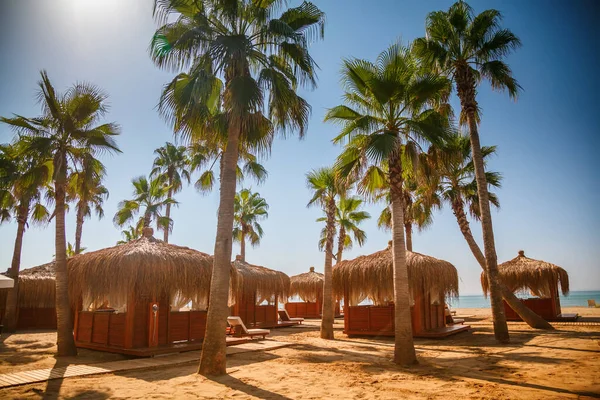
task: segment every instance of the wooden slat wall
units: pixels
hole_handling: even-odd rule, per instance
[[[555,299],[549,298],[532,298],[528,299],[520,299],[521,302],[533,311],[540,316],[545,319],[552,319],[557,316],[556,311],[556,306]],[[521,319],[517,313],[503,300],[505,311],[506,316],[507,320],[520,321]]]
[[[110,314],[106,312],[99,313],[94,313],[93,316],[92,343],[101,344],[108,344],[109,326],[109,322]]]
[[[110,329],[109,330],[108,344],[112,346],[124,347],[125,331],[125,325],[126,313],[115,313],[110,315],[109,324]]]
[[[185,341],[189,340],[190,320],[190,312],[186,312],[172,311],[171,314],[169,330],[170,340],[173,342]]]
[[[200,340],[204,338],[206,326],[207,316],[207,311],[190,311],[190,336],[189,340],[193,341],[194,340]]]
[[[18,313],[18,318],[17,329],[21,330],[32,329],[56,329],[57,325],[56,318],[56,312],[55,308],[26,308],[20,307]]]
[[[143,347],[148,347],[148,305],[151,300],[148,296],[140,296],[136,298],[135,309],[133,327],[133,339],[132,344],[134,348]]]
[[[89,312],[81,311],[79,314],[77,329],[77,335],[78,341],[89,343],[92,339],[92,332],[93,312]]]

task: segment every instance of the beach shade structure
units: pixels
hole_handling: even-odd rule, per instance
[[[247,326],[255,328],[273,328],[290,325],[279,321],[278,312],[279,299],[283,301],[287,298],[290,287],[290,279],[285,273],[245,262],[238,254],[232,264],[238,276],[237,286],[234,290],[234,304],[230,309],[231,316],[239,316]]]
[[[526,257],[523,250],[519,250],[517,257],[498,265],[499,279],[512,291],[518,293],[526,293],[534,296],[526,299],[520,299],[527,307],[548,321],[572,320],[577,318],[577,314],[562,314],[560,305],[559,292],[559,286],[564,296],[569,293],[569,280],[567,272],[561,267],[547,262]],[[504,304],[507,320],[522,320],[505,301]],[[484,295],[488,296],[489,286],[485,270],[481,275],[481,282]]]
[[[333,283],[335,296],[344,298],[344,331],[347,335],[394,336],[394,315],[393,258],[391,245],[385,249],[375,253],[340,262],[333,269]],[[412,330],[415,337],[443,337],[470,329],[468,325],[447,326],[445,319],[445,305],[446,297],[458,297],[458,277],[457,270],[451,263],[418,253],[407,251],[406,255],[408,270]]]
[[[55,290],[55,276],[54,261],[20,271],[18,281],[17,314],[17,330],[56,329]],[[0,289],[0,320],[4,318],[6,302],[9,291],[14,289]]]
[[[205,332],[208,301],[213,262],[213,256],[188,248],[166,243],[153,237],[153,228],[144,228],[142,237],[124,244],[74,256],[68,259],[69,293],[75,312],[74,330],[76,345],[81,347],[133,355],[145,356],[200,348]],[[237,285],[237,274],[231,269],[232,285]]]
[[[285,307],[290,317],[297,318],[321,318],[322,312],[323,286],[324,274],[315,272],[315,268],[311,266],[309,272],[304,273],[290,277],[290,288],[289,297]],[[335,316],[340,315],[340,309],[339,302],[335,303]]]

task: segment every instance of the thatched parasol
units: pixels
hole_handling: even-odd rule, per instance
[[[55,308],[55,295],[56,291],[55,280],[55,263],[53,261],[48,263],[38,266],[23,270],[19,274],[19,286],[18,301],[19,307],[26,308]]]
[[[74,256],[68,259],[70,297],[73,301],[81,296],[88,301],[97,302],[108,300],[109,304],[116,306],[126,304],[128,294],[133,291],[141,295],[158,297],[167,294],[200,303],[206,303],[209,292],[213,261],[213,256],[188,248],[169,244],[154,238],[152,228],[144,228],[142,237],[124,244]],[[232,270],[232,282],[237,285],[237,274]]]
[[[559,282],[564,295],[568,294],[569,290],[569,280],[567,272],[562,268],[558,266],[544,261],[532,259],[525,256],[523,250],[520,250],[517,257],[513,259],[498,265],[499,279],[512,291],[529,290],[534,295],[541,297],[551,297],[552,292],[557,288]],[[485,295],[489,294],[489,287],[486,272],[482,272],[481,277],[481,283]]]
[[[236,269],[239,276],[235,299],[245,303],[256,301],[256,304],[261,304],[264,300],[273,301],[276,295],[279,299],[287,299],[290,287],[290,279],[285,273],[269,269],[265,267],[250,264],[242,260],[240,256],[236,256],[236,260],[231,263]]]
[[[343,261],[333,267],[333,282],[334,292],[340,299],[344,294],[344,287],[348,284],[349,298],[344,300],[350,305],[356,305],[368,297],[377,305],[393,301],[394,290],[393,285],[393,258],[391,246],[387,248],[372,254],[358,257],[352,260]],[[406,251],[406,255],[408,270],[409,286],[414,299],[419,292],[429,293],[433,296],[439,296],[442,301],[445,296],[458,296],[458,276],[456,268],[449,262],[415,252]]]
[[[323,292],[323,285],[324,275],[315,271],[311,265],[309,272],[304,273],[290,277],[290,290],[289,297],[298,296],[305,302],[316,302],[317,300],[322,298]]]

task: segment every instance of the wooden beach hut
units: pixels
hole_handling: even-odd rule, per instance
[[[50,262],[45,264],[20,271],[18,281],[17,314],[17,330],[56,329],[55,290],[55,277],[54,262]],[[4,319],[7,295],[9,290],[15,289],[0,289],[0,320]]]
[[[231,308],[231,315],[240,317],[245,324],[250,327],[271,328],[290,325],[279,321],[278,308],[279,299],[283,301],[287,298],[290,287],[290,278],[283,272],[272,270],[262,266],[253,265],[246,262],[238,255],[232,263],[238,276],[237,286],[234,290],[235,303]]]
[[[393,265],[391,245],[387,248],[372,254],[341,262],[333,268],[333,280],[334,292],[339,298],[344,297],[344,331],[347,335],[386,336],[394,336]],[[414,337],[443,337],[470,329],[468,325],[447,325],[445,315],[445,297],[458,295],[458,279],[457,270],[451,263],[418,253],[406,251],[408,270],[412,328]],[[360,304],[365,300],[370,301],[370,305]]]
[[[577,314],[562,314],[559,296],[559,286],[565,296],[569,291],[569,280],[567,272],[561,267],[547,262],[526,257],[522,249],[515,258],[498,265],[499,278],[512,292],[528,293],[535,297],[520,299],[527,307],[548,321],[573,320],[577,319]],[[504,301],[505,312],[507,320],[520,321],[521,317]],[[481,278],[482,288],[486,296],[490,292],[486,273],[482,271]]]
[[[141,238],[121,245],[75,256],[68,260],[69,280],[69,294],[75,310],[74,334],[77,347],[142,356],[196,349],[200,348],[205,332],[208,300],[213,261],[212,256],[195,250],[166,243],[153,237],[152,228],[145,228]],[[237,274],[232,269],[232,284],[237,284]]]
[[[324,275],[315,271],[314,267],[311,266],[309,272],[304,273],[290,277],[290,289],[288,302],[284,305],[290,317],[311,318],[321,318],[322,312],[323,285]],[[335,305],[335,316],[340,315],[340,306],[338,301]],[[300,301],[292,300],[291,299],[299,297]]]

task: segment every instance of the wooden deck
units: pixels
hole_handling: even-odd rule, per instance
[[[86,365],[71,365],[63,367],[25,371],[0,375],[0,389],[15,386],[47,381],[47,380],[110,373],[121,371],[137,370],[182,364],[199,360],[200,355],[200,351],[193,351],[184,353],[152,358],[124,360]],[[264,340],[258,341],[254,340],[240,345],[227,348],[227,355],[258,351],[267,351],[292,345],[291,343],[281,342],[270,340]]]
[[[578,320],[579,316],[578,314],[574,313],[563,313],[561,314],[560,314],[554,318],[549,319],[549,321],[554,322],[573,322]]]
[[[442,338],[462,332],[469,330],[471,327],[468,325],[464,325],[458,324],[456,325],[451,325],[430,330],[419,332],[414,334],[414,337],[421,338]]]

